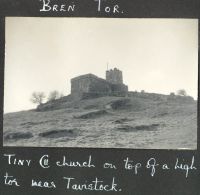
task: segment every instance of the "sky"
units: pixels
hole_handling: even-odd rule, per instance
[[[70,79],[83,74],[91,73],[97,75],[98,77],[105,78],[105,70],[116,67],[122,71],[124,83],[129,86],[129,91],[142,91],[168,94],[171,92],[175,92],[180,89],[185,89],[187,93],[197,99],[198,63],[198,19],[159,19],[91,18],[61,18],[7,17],[5,29],[6,33],[5,58],[4,106],[4,113],[13,112],[35,108],[35,105],[30,100],[32,93],[41,91],[48,95],[51,91],[56,90],[66,95],[70,94]]]

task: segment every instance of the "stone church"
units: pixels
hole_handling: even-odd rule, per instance
[[[93,74],[87,74],[76,77],[71,79],[71,94],[73,98],[76,98],[80,99],[82,98],[97,97],[112,95],[119,96],[124,96],[126,95],[128,91],[128,86],[124,84],[123,85],[123,80],[122,71],[121,71],[116,68],[112,69],[114,70],[107,70],[106,73],[106,79],[104,79],[100,78]]]

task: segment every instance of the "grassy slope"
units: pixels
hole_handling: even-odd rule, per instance
[[[11,113],[4,115],[4,145],[25,146],[48,146],[53,147],[58,146],[63,147],[84,147],[139,148],[163,148],[167,149],[188,148],[196,149],[197,129],[197,107],[196,102],[170,101],[146,99],[137,97],[133,97],[124,102],[125,98],[113,97],[100,97],[102,98],[91,99],[73,102],[65,102],[62,109],[42,112],[30,111],[24,111],[15,113]],[[123,99],[120,109],[115,107],[113,102]]]

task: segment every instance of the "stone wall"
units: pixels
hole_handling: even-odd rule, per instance
[[[111,85],[112,91],[112,93],[115,94],[124,94],[128,92],[128,86],[123,84],[113,84]]]
[[[164,101],[173,101],[190,102],[194,102],[194,99],[190,96],[181,96],[173,94],[168,95],[153,93],[141,92],[143,93],[139,92],[131,92],[131,91],[127,93],[128,97],[139,97],[148,99]]]
[[[76,98],[80,96],[82,96],[80,95],[84,92],[89,92],[89,88],[91,81],[92,76],[90,74],[86,74],[88,75],[85,75],[73,78],[72,80],[71,78],[71,95]]]
[[[95,78],[97,79],[93,79],[90,86],[90,91],[89,89],[90,93],[94,92],[92,93],[106,94],[110,94],[112,91],[110,83],[106,81],[105,80],[100,78]]]
[[[84,75],[71,79],[71,95],[75,98],[82,98],[83,94],[87,93],[102,94],[110,94],[112,90],[111,89],[110,83],[92,74],[88,74]]]

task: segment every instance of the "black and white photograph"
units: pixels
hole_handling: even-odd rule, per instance
[[[40,147],[126,148],[135,149],[197,149],[197,110],[198,88],[198,19],[132,18],[64,18],[20,17],[5,17],[5,56],[4,89],[3,146]]]

